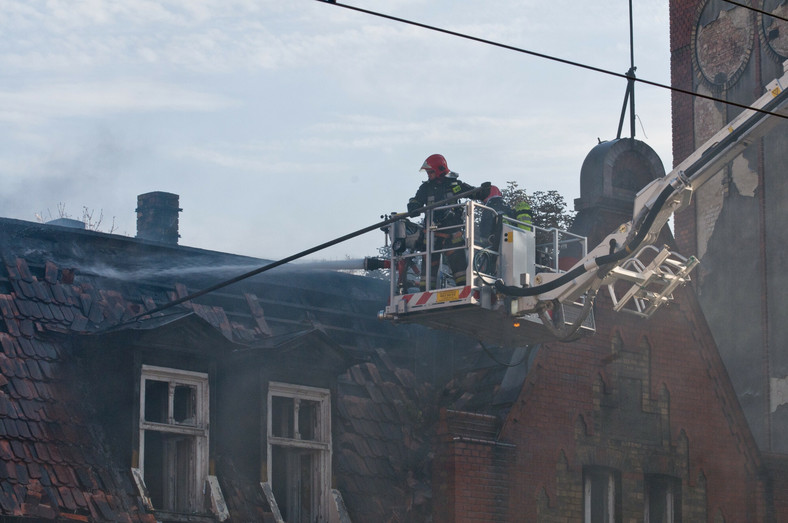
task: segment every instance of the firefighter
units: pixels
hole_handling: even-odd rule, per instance
[[[500,246],[500,239],[502,228],[503,217],[514,218],[513,210],[504,200],[498,187],[493,185],[483,203],[487,209],[482,208],[478,224],[478,229],[476,244],[485,248],[474,255],[474,271],[494,276],[497,272],[497,252]]]
[[[530,231],[534,229],[530,226],[533,222],[533,215],[531,207],[526,200],[523,200],[514,206],[513,213],[515,219],[529,225],[522,225],[518,224],[519,227],[525,230]]]
[[[432,154],[424,162],[420,170],[427,172],[428,180],[423,182],[408,204],[408,212],[433,203],[449,199],[446,205],[458,204],[458,199],[451,200],[452,196],[474,190],[475,187],[459,180],[458,175],[449,169],[445,157],[439,154]],[[456,286],[466,285],[466,274],[467,260],[464,248],[465,240],[462,227],[452,228],[463,224],[462,208],[454,208],[434,210],[432,214],[432,222],[439,230],[434,233],[433,250],[451,249],[443,253],[450,268]],[[440,266],[440,253],[431,256],[431,288],[436,288],[437,276]],[[481,201],[486,198],[490,189],[489,181],[470,196]],[[421,289],[426,290],[426,271],[422,271]]]
[[[479,223],[479,245],[488,246],[494,250],[498,249],[498,239],[501,223],[500,216],[507,216],[511,218],[516,218],[513,209],[504,201],[500,189],[492,184],[488,196],[484,199],[483,204],[493,210],[483,210]]]

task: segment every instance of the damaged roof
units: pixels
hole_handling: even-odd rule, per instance
[[[388,282],[328,271],[279,268],[143,319],[139,315],[171,301],[266,264],[263,260],[94,232],[0,218],[0,315],[0,506],[1,514],[49,519],[61,518],[102,521],[153,521],[136,492],[127,468],[114,462],[104,449],[102,428],[93,423],[90,410],[80,402],[80,384],[69,378],[78,375],[71,347],[76,338],[105,336],[124,331],[161,331],[171,324],[202,337],[206,326],[232,352],[302,350],[317,341],[333,349],[339,381],[337,407],[339,411],[336,468],[349,503],[361,515],[381,514],[384,505],[397,506],[402,517],[427,516],[430,501],[429,440],[438,418],[437,407],[506,409],[506,391],[516,389],[523,373],[498,363],[492,351],[481,352],[474,341],[416,326],[398,326],[378,321],[377,314],[387,296]],[[230,505],[254,507],[260,501],[242,497],[244,486],[236,485],[228,495]],[[499,357],[512,362],[516,356],[500,353]],[[247,495],[260,498],[259,491]]]

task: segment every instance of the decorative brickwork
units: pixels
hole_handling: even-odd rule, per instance
[[[682,292],[681,301],[647,321],[611,312],[609,300],[600,300],[597,309],[597,335],[571,344],[552,344],[541,349],[519,400],[511,410],[499,440],[517,445],[517,460],[510,469],[511,487],[509,521],[516,521],[519,514],[527,521],[578,521],[583,519],[583,467],[596,466],[618,471],[621,479],[621,506],[623,521],[642,520],[644,513],[644,478],[651,473],[678,479],[681,485],[681,512],[685,521],[711,521],[710,512],[723,514],[726,521],[763,521],[765,502],[759,495],[759,456],[707,329],[690,292]]]

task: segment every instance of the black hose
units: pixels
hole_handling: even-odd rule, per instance
[[[440,206],[451,204],[460,198],[474,198],[482,188],[473,188],[445,199],[408,212],[391,217],[385,220],[308,249],[253,270],[182,297],[136,315],[127,320],[100,330],[102,332],[138,321],[143,317],[150,316],[175,306],[202,296],[243,280],[329,247],[361,235],[387,226],[402,219],[413,217],[431,210]]]
[[[649,232],[652,225],[665,203],[676,191],[672,186],[667,186],[660,194],[655,201],[653,206],[646,216],[635,237],[630,243],[615,253],[598,257],[594,260],[595,266],[599,267],[619,261],[625,258],[638,248]],[[592,270],[580,265],[556,279],[539,286],[524,288],[513,286],[506,286],[499,280],[494,283],[497,291],[507,295],[520,297],[533,296],[553,290]]]

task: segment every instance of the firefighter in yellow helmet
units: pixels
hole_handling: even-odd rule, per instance
[[[522,229],[530,231],[534,229],[530,226],[533,224],[533,215],[531,207],[525,199],[513,206],[513,214],[515,219],[528,225],[517,225]]]

